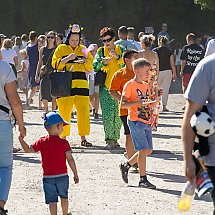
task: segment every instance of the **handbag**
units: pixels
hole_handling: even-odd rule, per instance
[[[95,72],[97,73],[95,75],[94,86],[104,86],[105,84],[107,73],[101,70],[97,71],[99,72]],[[102,47],[102,55],[104,58],[104,47]]]
[[[72,81],[72,70],[73,66],[70,67],[72,68],[68,71],[64,70],[65,71],[59,71],[56,69],[56,65],[55,64],[55,69],[54,71],[50,73],[50,80],[51,84],[50,88],[51,94],[52,96],[57,98],[62,97],[67,97],[71,95]]]

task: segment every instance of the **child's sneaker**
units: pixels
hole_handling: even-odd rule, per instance
[[[8,211],[3,209],[3,208],[0,207],[0,215],[7,215]]]
[[[156,189],[156,186],[152,184],[147,180],[143,181],[141,181],[143,180],[139,181],[139,187],[151,189]]]
[[[125,163],[121,163],[119,167],[120,167],[121,172],[123,181],[126,183],[128,183],[128,173],[129,167],[128,169],[125,165]]]

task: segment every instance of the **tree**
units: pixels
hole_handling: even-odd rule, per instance
[[[215,1],[213,0],[195,0],[193,1],[197,4],[200,4],[202,9],[207,9],[214,10],[215,12]]]

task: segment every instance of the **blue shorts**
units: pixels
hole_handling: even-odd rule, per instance
[[[151,126],[140,121],[132,121],[128,120],[128,125],[130,129],[131,135],[135,150],[138,151],[147,149],[151,149],[153,148],[152,143],[152,131]]]
[[[58,201],[58,196],[60,196],[60,198],[67,199],[68,199],[69,180],[69,176],[67,175],[64,176],[48,178],[43,178],[43,187],[45,194],[45,200],[46,204],[53,203],[59,202]]]

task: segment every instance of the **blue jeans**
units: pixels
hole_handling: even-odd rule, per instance
[[[148,149],[153,149],[152,142],[152,131],[151,126],[140,121],[132,121],[128,120],[128,124],[130,131],[131,135],[135,150],[138,151]]]
[[[13,155],[13,135],[12,126],[10,122],[11,121],[6,121],[0,120],[0,200],[5,202],[7,201],[10,188],[12,179],[12,173]]]

